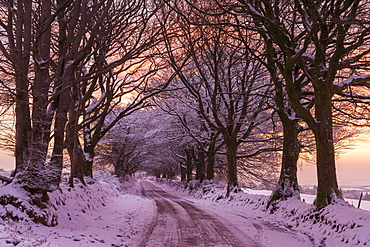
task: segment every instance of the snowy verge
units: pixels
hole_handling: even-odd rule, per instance
[[[234,210],[244,213],[252,213],[256,216],[271,222],[278,226],[284,227],[307,235],[315,244],[315,246],[370,246],[370,212],[357,209],[345,203],[341,204],[330,205],[318,211],[311,205],[296,199],[292,199],[279,202],[276,212],[271,213],[266,207],[269,197],[264,195],[255,195],[242,192],[235,193],[231,193],[230,197],[225,197],[226,192],[223,187],[213,182],[207,181],[201,184],[197,181],[192,181],[188,183],[186,187],[180,181],[158,179],[157,182],[161,184],[166,184],[178,190],[183,191],[196,198],[209,200],[221,204],[226,204],[234,206]]]
[[[31,195],[27,192],[11,184],[0,188],[0,197],[10,202],[5,201],[0,207],[0,246],[43,246],[47,241],[47,235],[40,234],[36,234],[35,229],[43,229],[46,233],[48,228],[53,230],[53,228],[43,226],[35,223],[42,223],[47,226],[54,226],[67,228],[72,226],[75,228],[82,224],[85,217],[90,214],[99,210],[112,201],[122,195],[122,185],[126,184],[121,182],[117,178],[108,173],[100,173],[96,175],[94,180],[87,181],[89,186],[84,186],[80,183],[76,183],[74,188],[70,188],[66,183],[61,183],[59,190],[44,194],[45,200],[40,204],[34,203]],[[36,217],[44,217],[43,220],[48,219],[48,221],[38,221]],[[131,184],[135,181],[127,181]]]
[[[95,181],[88,181],[88,186],[84,186],[76,180],[74,188],[69,187],[67,184],[61,184],[60,189],[48,194],[49,196],[49,203],[57,213],[57,224],[64,225],[72,219],[77,219],[82,215],[91,210],[96,210],[101,207],[104,206],[114,198],[119,196],[120,184],[117,179],[106,173],[101,173],[96,176]]]
[[[0,222],[32,221],[33,222],[51,226],[56,224],[56,218],[57,218],[55,210],[48,203],[49,197],[49,193],[41,194],[35,194],[33,195],[21,188],[19,184],[14,184],[12,183],[8,185],[0,188]]]
[[[97,175],[97,180],[92,180],[88,181],[89,186],[85,186],[76,180],[75,187],[71,188],[66,183],[62,183],[59,189],[52,192],[47,192],[43,195],[39,194],[33,195],[29,193],[16,184],[10,184],[0,188],[0,217],[3,223],[22,221],[40,223],[49,226],[57,225],[59,219],[67,219],[89,210],[93,209],[105,203],[113,197],[118,196],[120,184],[117,179],[113,179],[108,173],[102,173]]]

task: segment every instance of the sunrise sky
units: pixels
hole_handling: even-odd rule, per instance
[[[342,154],[337,161],[337,170],[338,182],[340,187],[363,186],[370,186],[370,133],[365,133],[356,138],[355,145],[352,150],[349,150]],[[307,164],[300,161],[300,167],[298,173],[298,177],[300,185],[307,186],[311,186],[316,185],[316,168],[314,164]],[[14,157],[0,152],[0,167],[8,171],[14,169]]]
[[[339,158],[336,162],[338,181],[340,187],[361,186],[370,186],[370,131],[365,133],[361,134],[357,137],[352,150],[348,150],[343,154],[341,154]],[[314,164],[305,164],[301,162],[300,168],[298,174],[298,178],[301,185],[316,185],[317,182],[316,177],[316,168]]]

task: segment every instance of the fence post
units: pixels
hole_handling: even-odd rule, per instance
[[[360,207],[363,195],[363,193],[361,192],[359,201],[358,206],[358,210]]]

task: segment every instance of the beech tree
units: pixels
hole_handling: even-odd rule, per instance
[[[163,27],[155,23],[155,14],[160,6],[150,1],[84,1],[5,1],[1,3],[2,18],[0,22],[1,36],[0,48],[3,60],[1,71],[14,79],[16,106],[16,141],[15,145],[16,167],[16,182],[22,183],[25,188],[32,191],[54,190],[59,185],[63,161],[63,149],[67,148],[72,163],[70,184],[73,185],[73,178],[77,176],[82,182],[85,171],[84,163],[88,165],[88,175],[91,175],[92,168],[93,150],[98,140],[121,118],[130,111],[140,108],[147,97],[156,90],[156,86],[151,84],[148,78],[161,68],[155,62],[149,63],[149,58],[153,59],[153,53],[149,54],[149,50],[160,41],[158,34]],[[127,93],[135,96],[132,102],[105,130],[101,129],[105,120],[104,116],[118,105],[122,104],[122,97]],[[79,137],[82,129],[85,133],[84,149]],[[146,72],[139,71],[145,66]],[[119,78],[118,74],[124,77]]]
[[[50,137],[51,116],[48,111],[49,90],[52,84],[52,75],[50,67],[51,61],[50,51],[51,47],[51,35],[53,18],[51,1],[19,1],[15,2],[11,1],[6,1],[2,3],[1,9],[3,18],[1,21],[2,37],[0,45],[0,49],[7,62],[2,67],[3,72],[8,70],[8,74],[14,78],[15,83],[16,109],[16,140],[15,145],[16,167],[17,180],[24,182],[26,188],[31,190],[46,189],[51,189],[55,188],[55,179],[52,175],[41,168],[45,163]],[[32,106],[32,115],[31,115],[29,94],[33,95]],[[61,10],[55,7],[56,13]],[[32,91],[29,90],[32,84]]]
[[[335,168],[335,155],[333,141],[333,123],[332,106],[334,95],[342,93],[344,89],[350,85],[367,86],[369,78],[360,67],[366,59],[369,50],[362,48],[368,44],[369,34],[369,28],[366,22],[366,14],[369,10],[369,5],[364,1],[250,1],[240,0],[238,5],[233,7],[239,13],[245,13],[252,17],[251,27],[264,37],[266,53],[271,53],[282,79],[280,84],[284,86],[288,96],[290,105],[299,118],[303,119],[314,134],[316,146],[316,160],[318,179],[318,189],[315,205],[319,208],[338,201],[342,198],[338,186]]]
[[[219,131],[214,131],[208,126],[197,112],[197,107],[192,97],[187,96],[187,93],[183,86],[180,80],[174,80],[164,92],[153,98],[155,103],[161,110],[177,119],[182,130],[196,143],[190,147],[184,149],[185,155],[183,155],[184,167],[185,167],[184,172],[192,170],[193,162],[196,158],[195,151],[196,148],[202,156],[204,152],[205,157],[197,160],[206,160],[205,168],[199,168],[201,180],[206,179],[211,180],[214,178],[215,172],[214,166],[216,154],[224,144]],[[186,181],[191,177],[188,173]],[[204,161],[199,164],[203,165]]]
[[[144,138],[145,134],[148,130],[143,129],[140,131],[136,131],[141,128],[132,117],[125,117],[124,120],[118,122],[108,133],[99,145],[98,152],[100,158],[100,162],[111,164],[113,165],[115,173],[118,177],[122,177],[133,174],[140,169],[140,166],[144,156],[147,152],[145,147],[147,144],[146,138]]]
[[[113,1],[102,2],[97,2],[89,7],[88,1],[82,2],[78,1],[74,1],[70,8],[65,8],[63,13],[58,20],[58,24],[59,28],[58,37],[60,37],[58,45],[59,57],[59,62],[55,72],[57,72],[55,94],[51,101],[55,102],[55,115],[54,146],[50,165],[57,168],[56,171],[60,169],[63,159],[63,150],[66,146],[70,157],[71,167],[70,185],[73,186],[73,180],[76,176],[83,182],[84,169],[83,168],[83,157],[78,134],[78,121],[82,106],[78,104],[78,99],[81,95],[79,82],[81,77],[85,76],[85,72],[83,66],[85,61],[90,59],[89,53],[97,49],[95,45],[101,43],[104,36],[99,36],[102,30],[108,33],[109,28],[103,25],[110,19],[110,11],[113,5]],[[63,4],[62,0],[59,4]]]
[[[92,177],[93,165],[96,145],[104,136],[120,119],[145,106],[146,100],[161,91],[169,83],[170,79],[154,86],[152,77],[157,76],[162,67],[159,57],[155,58],[159,53],[155,48],[161,41],[163,27],[158,24],[156,14],[161,5],[150,4],[144,1],[131,2],[128,6],[126,2],[119,3],[111,11],[109,17],[105,23],[106,29],[99,34],[104,38],[95,44],[95,49],[91,56],[91,60],[86,60],[81,67],[86,70],[79,81],[77,89],[81,88],[75,101],[80,107],[78,116],[82,116],[83,120],[78,125],[77,131],[82,131],[83,145],[79,144],[81,161],[76,164],[84,164],[84,171],[80,176],[86,175]],[[114,110],[116,118],[106,118]],[[121,109],[118,114],[116,109]]]
[[[160,175],[167,177],[171,177],[180,170],[180,166],[185,162],[185,154],[184,150],[189,147],[191,140],[180,127],[177,119],[157,109],[146,108],[123,118],[114,126],[100,142],[98,148],[98,154],[99,160],[113,164],[117,175],[122,176],[141,170],[145,171],[149,174]],[[108,116],[108,118],[115,118],[115,116]]]
[[[218,17],[203,15],[198,12],[184,11],[175,4],[174,8],[180,8],[176,11],[181,13],[178,23],[182,35],[167,40],[167,47],[170,63],[174,70],[178,72],[179,76],[190,102],[194,102],[193,108],[209,129],[215,133],[219,132],[222,136],[226,148],[227,166],[227,195],[234,188],[238,188],[237,162],[239,145],[257,131],[256,126],[266,121],[270,116],[264,111],[268,108],[266,104],[267,98],[265,97],[270,87],[261,81],[266,79],[263,69],[258,61],[251,55],[238,38],[240,34],[226,25],[219,24],[221,20],[225,23],[233,21],[224,16]],[[181,71],[180,66],[187,55],[191,57]],[[251,39],[248,33],[242,33]],[[200,7],[210,7],[206,4]]]

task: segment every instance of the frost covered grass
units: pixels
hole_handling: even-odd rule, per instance
[[[185,192],[198,199],[205,199],[212,202],[209,206],[226,208],[231,205],[230,209],[235,213],[247,215],[251,217],[261,218],[283,228],[292,230],[305,235],[309,237],[315,246],[370,246],[370,212],[354,208],[346,203],[330,205],[320,210],[316,210],[314,206],[300,200],[294,199],[279,202],[276,211],[272,212],[266,208],[269,196],[258,191],[255,195],[251,189],[248,193],[242,191],[237,193],[231,193],[230,197],[225,197],[226,192],[223,186],[210,182],[206,182],[201,184],[197,181],[192,181],[185,187],[180,181],[157,180],[157,182],[168,185],[180,191]]]

